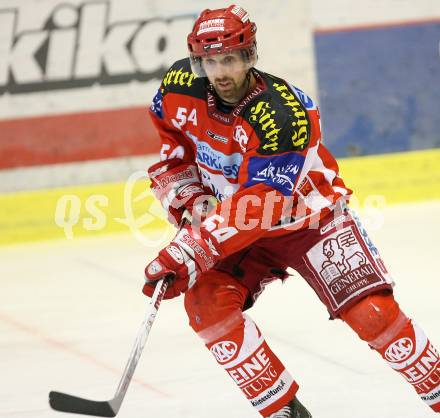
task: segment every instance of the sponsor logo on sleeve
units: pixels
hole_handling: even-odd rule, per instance
[[[253,106],[250,110],[249,121],[256,131],[262,143],[258,150],[260,154],[267,155],[287,151],[300,151],[304,150],[310,141],[310,123],[308,117],[306,108],[294,94],[286,84],[273,83],[275,90],[274,95],[278,93],[283,102],[280,103],[283,108],[277,107],[275,109],[274,103],[262,100]]]
[[[163,119],[163,112],[162,108],[163,102],[162,90],[160,89],[159,88],[155,96],[152,101],[150,109],[154,113],[161,119]]]
[[[316,106],[312,99],[300,89],[296,87],[291,84],[289,84],[289,85],[295,93],[296,93],[307,110],[311,110],[316,109]]]
[[[245,184],[246,188],[259,183],[263,183],[277,190],[286,196],[291,196],[294,190],[296,181],[303,166],[305,157],[299,154],[293,153],[289,153],[283,155],[269,158],[259,157],[251,157],[249,162],[248,171],[248,180]]]
[[[251,114],[249,120],[251,124],[257,126],[259,131],[261,131],[260,138],[263,142],[259,150],[262,153],[268,153],[281,151],[280,148],[280,138],[279,134],[282,128],[277,125],[275,119],[276,111],[272,109],[268,101],[260,101],[250,109]]]
[[[308,144],[310,140],[310,123],[304,105],[299,101],[286,84],[282,84],[274,83],[274,87],[281,97],[281,98],[285,100],[284,105],[288,108],[291,119],[290,142],[293,150],[303,150]]]
[[[196,179],[197,177],[196,168],[193,166],[191,166],[186,169],[185,170],[180,172],[167,175],[157,180],[158,185],[162,188],[166,188],[169,184],[178,183],[183,181],[186,180]]]

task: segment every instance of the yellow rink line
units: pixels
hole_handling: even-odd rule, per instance
[[[131,231],[136,234],[154,230],[159,231],[169,227],[159,206],[149,191],[146,179],[137,179],[128,182],[107,184],[99,184],[29,192],[13,193],[0,195],[0,245],[11,244],[39,240],[72,238],[80,236],[92,236],[103,233]],[[339,161],[342,176],[348,186],[354,190],[357,201],[361,206],[372,196],[383,196],[387,204],[440,199],[440,150],[433,150],[410,152],[345,159]]]

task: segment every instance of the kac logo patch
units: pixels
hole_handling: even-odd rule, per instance
[[[246,147],[249,139],[245,130],[244,129],[242,125],[235,126],[233,139],[238,143],[243,153],[247,152],[246,151]]]
[[[400,339],[396,341],[391,345],[388,348],[385,353],[386,360],[392,363],[398,363],[402,362],[406,360],[410,357],[413,352],[413,341],[409,338],[405,337]]]
[[[210,348],[211,353],[213,354],[216,359],[218,363],[222,364],[227,362],[232,359],[235,355],[238,347],[236,343],[232,341],[223,341],[215,344]]]

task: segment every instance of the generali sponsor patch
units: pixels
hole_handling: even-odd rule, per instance
[[[306,255],[307,262],[334,308],[338,309],[351,299],[366,290],[386,282],[382,275],[376,269],[373,257],[363,243],[362,239],[354,225],[351,225],[329,235],[309,250]]]

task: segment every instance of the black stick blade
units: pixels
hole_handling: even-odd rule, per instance
[[[55,391],[51,391],[49,394],[49,403],[52,409],[63,412],[80,414],[103,417],[115,417],[118,411],[115,412],[112,407],[109,401],[94,401],[86,399]]]

